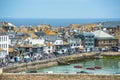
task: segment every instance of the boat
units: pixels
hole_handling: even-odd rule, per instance
[[[74,68],[82,68],[82,66],[81,66],[77,65],[79,66],[74,66]]]
[[[67,62],[57,61],[59,65],[69,65],[71,64]]]
[[[27,73],[37,73],[37,71],[35,70],[31,70],[29,71],[25,72]]]
[[[99,66],[95,66],[94,68],[97,69],[101,69],[103,67]]]
[[[52,74],[54,72],[52,71],[48,71],[46,72]]]
[[[95,68],[85,68],[88,70],[95,70]]]
[[[89,73],[85,71],[79,71],[81,72],[76,72],[79,73]]]

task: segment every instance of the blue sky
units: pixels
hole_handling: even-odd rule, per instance
[[[120,18],[120,0],[0,0],[0,18]]]

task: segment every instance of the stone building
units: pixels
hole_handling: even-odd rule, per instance
[[[95,31],[93,33],[95,36],[95,47],[98,47],[104,50],[107,48],[111,48],[112,46],[116,46],[118,43],[118,39],[113,36],[109,34],[104,32],[105,31],[99,30]]]

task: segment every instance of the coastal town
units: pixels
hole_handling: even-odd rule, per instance
[[[0,0],[0,80],[120,80],[120,0]]]
[[[69,26],[53,27],[51,25],[43,24],[35,26],[23,26],[17,27],[13,24],[8,22],[1,22],[0,25],[0,67],[3,67],[8,66],[12,64],[28,62],[39,60],[49,59],[58,57],[63,56],[75,54],[82,54],[86,52],[100,52],[98,51],[105,52],[120,52],[120,24],[117,24],[111,25],[110,22],[106,23],[83,24],[82,25],[78,24],[70,24]]]

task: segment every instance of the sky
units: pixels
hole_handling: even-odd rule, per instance
[[[0,18],[120,18],[120,0],[0,0]]]

